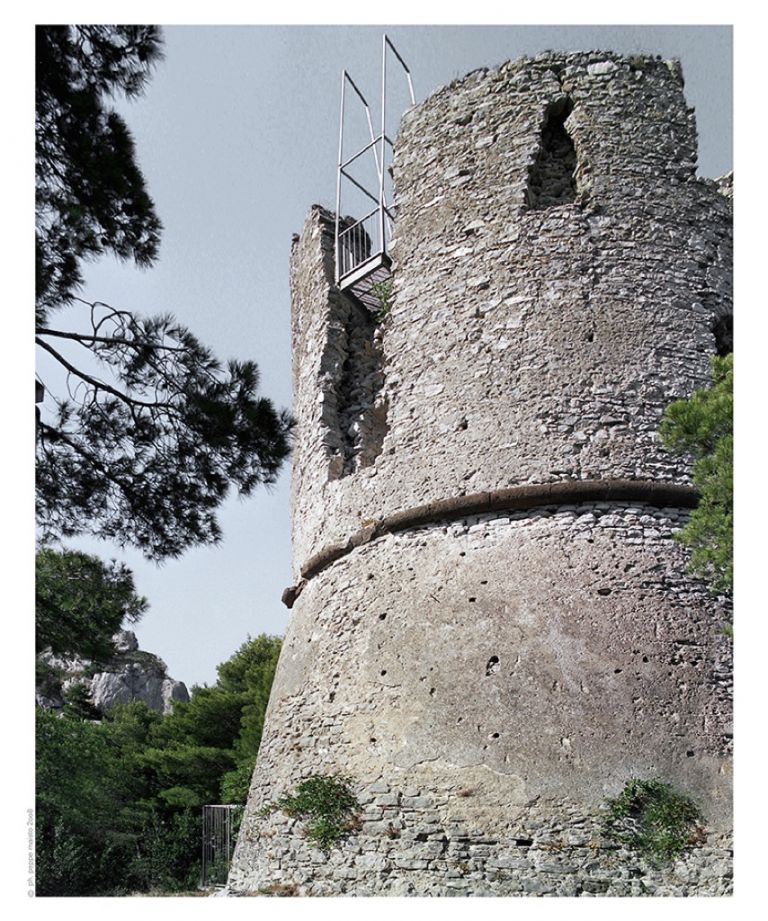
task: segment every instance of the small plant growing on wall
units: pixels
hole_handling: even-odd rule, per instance
[[[390,278],[371,284],[371,292],[375,295],[379,302],[379,308],[377,316],[378,322],[385,322],[391,311],[394,285],[393,280]]]
[[[631,778],[618,796],[607,800],[608,814],[605,822],[604,831],[607,837],[639,852],[654,862],[661,863],[669,862],[677,857],[688,847],[702,839],[701,815],[694,803],[687,797],[675,791],[670,785],[657,780],[643,780]]]
[[[360,806],[351,789],[351,780],[339,774],[323,775],[310,775],[296,786],[295,792],[263,807],[260,814],[265,815],[278,810],[291,817],[306,821],[306,837],[313,844],[326,852],[346,835],[357,827],[356,816]]]

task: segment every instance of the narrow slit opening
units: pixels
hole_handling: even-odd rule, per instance
[[[576,187],[575,174],[577,159],[575,148],[565,124],[573,109],[573,103],[569,97],[562,97],[548,105],[544,115],[539,147],[536,158],[529,170],[528,185],[526,194],[529,210],[540,210],[574,202],[576,197]]]

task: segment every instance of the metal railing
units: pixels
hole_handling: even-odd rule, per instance
[[[381,249],[382,242],[379,236],[378,207],[358,221],[337,231],[336,255],[337,269],[337,280],[352,272],[356,268],[367,260],[372,255],[372,241],[376,238],[377,246],[377,251]],[[343,225],[339,222],[339,229]]]
[[[387,222],[387,236],[383,238],[380,218],[381,210],[377,207],[362,218],[352,224],[340,221],[337,239],[337,277],[341,278],[352,273],[356,269],[377,253],[385,252],[387,244],[391,238],[391,225],[393,217],[389,208],[385,207],[384,212]]]
[[[240,824],[244,809],[242,805],[207,805],[202,807],[202,853],[201,888],[205,889],[225,886]]]
[[[386,135],[387,48],[391,50],[404,69],[407,79],[411,103],[416,104],[409,68],[385,33],[382,38],[381,105],[381,132],[375,136],[370,108],[366,99],[345,69],[342,73],[336,201],[335,251],[336,284],[373,256],[386,253],[391,238],[393,215],[387,204],[385,192],[385,173],[388,166],[388,156],[393,149],[393,141]],[[343,159],[346,90],[349,84],[363,106],[371,139],[350,157]],[[376,209],[352,224],[340,217],[342,205],[342,189],[344,180],[348,181],[376,205]],[[366,153],[373,156],[378,188],[375,195],[351,174],[348,168]]]

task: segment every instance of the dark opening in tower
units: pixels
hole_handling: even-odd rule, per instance
[[[711,328],[715,338],[715,346],[717,354],[722,357],[726,356],[733,351],[733,318],[732,314],[724,314],[716,319]]]
[[[381,331],[377,316],[352,297],[342,295],[337,300],[336,322],[332,328],[334,334],[329,346],[333,351],[335,371],[330,398],[334,411],[328,420],[331,429],[327,443],[331,450],[331,464],[328,477],[334,479],[346,476],[372,464],[380,453],[387,430],[388,404],[382,393],[384,377]]]
[[[530,168],[526,193],[528,206],[532,210],[538,210],[573,202],[576,196],[576,187],[574,175],[577,163],[576,150],[564,124],[574,108],[570,97],[563,97],[548,105],[544,116],[539,149],[534,163]]]

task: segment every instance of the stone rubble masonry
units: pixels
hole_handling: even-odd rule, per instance
[[[676,61],[593,52],[544,55],[474,72],[406,111],[396,140],[394,167],[396,217],[391,311],[380,323],[333,286],[333,215],[315,205],[292,249],[293,408],[298,420],[292,480],[294,583],[285,598],[293,609],[268,709],[261,749],[228,883],[231,894],[288,887],[302,894],[405,895],[720,895],[731,888],[731,645],[724,632],[730,605],[688,574],[686,551],[675,539],[693,503],[689,460],[666,453],[656,433],[665,406],[707,384],[720,321],[731,315],[731,180],[697,179],[695,124]],[[670,866],[658,869],[600,834],[604,803],[631,777],[658,777],[694,798],[706,819],[706,838]],[[307,845],[300,820],[258,812],[310,774],[338,772],[352,777],[361,806],[360,827],[326,855]]]

